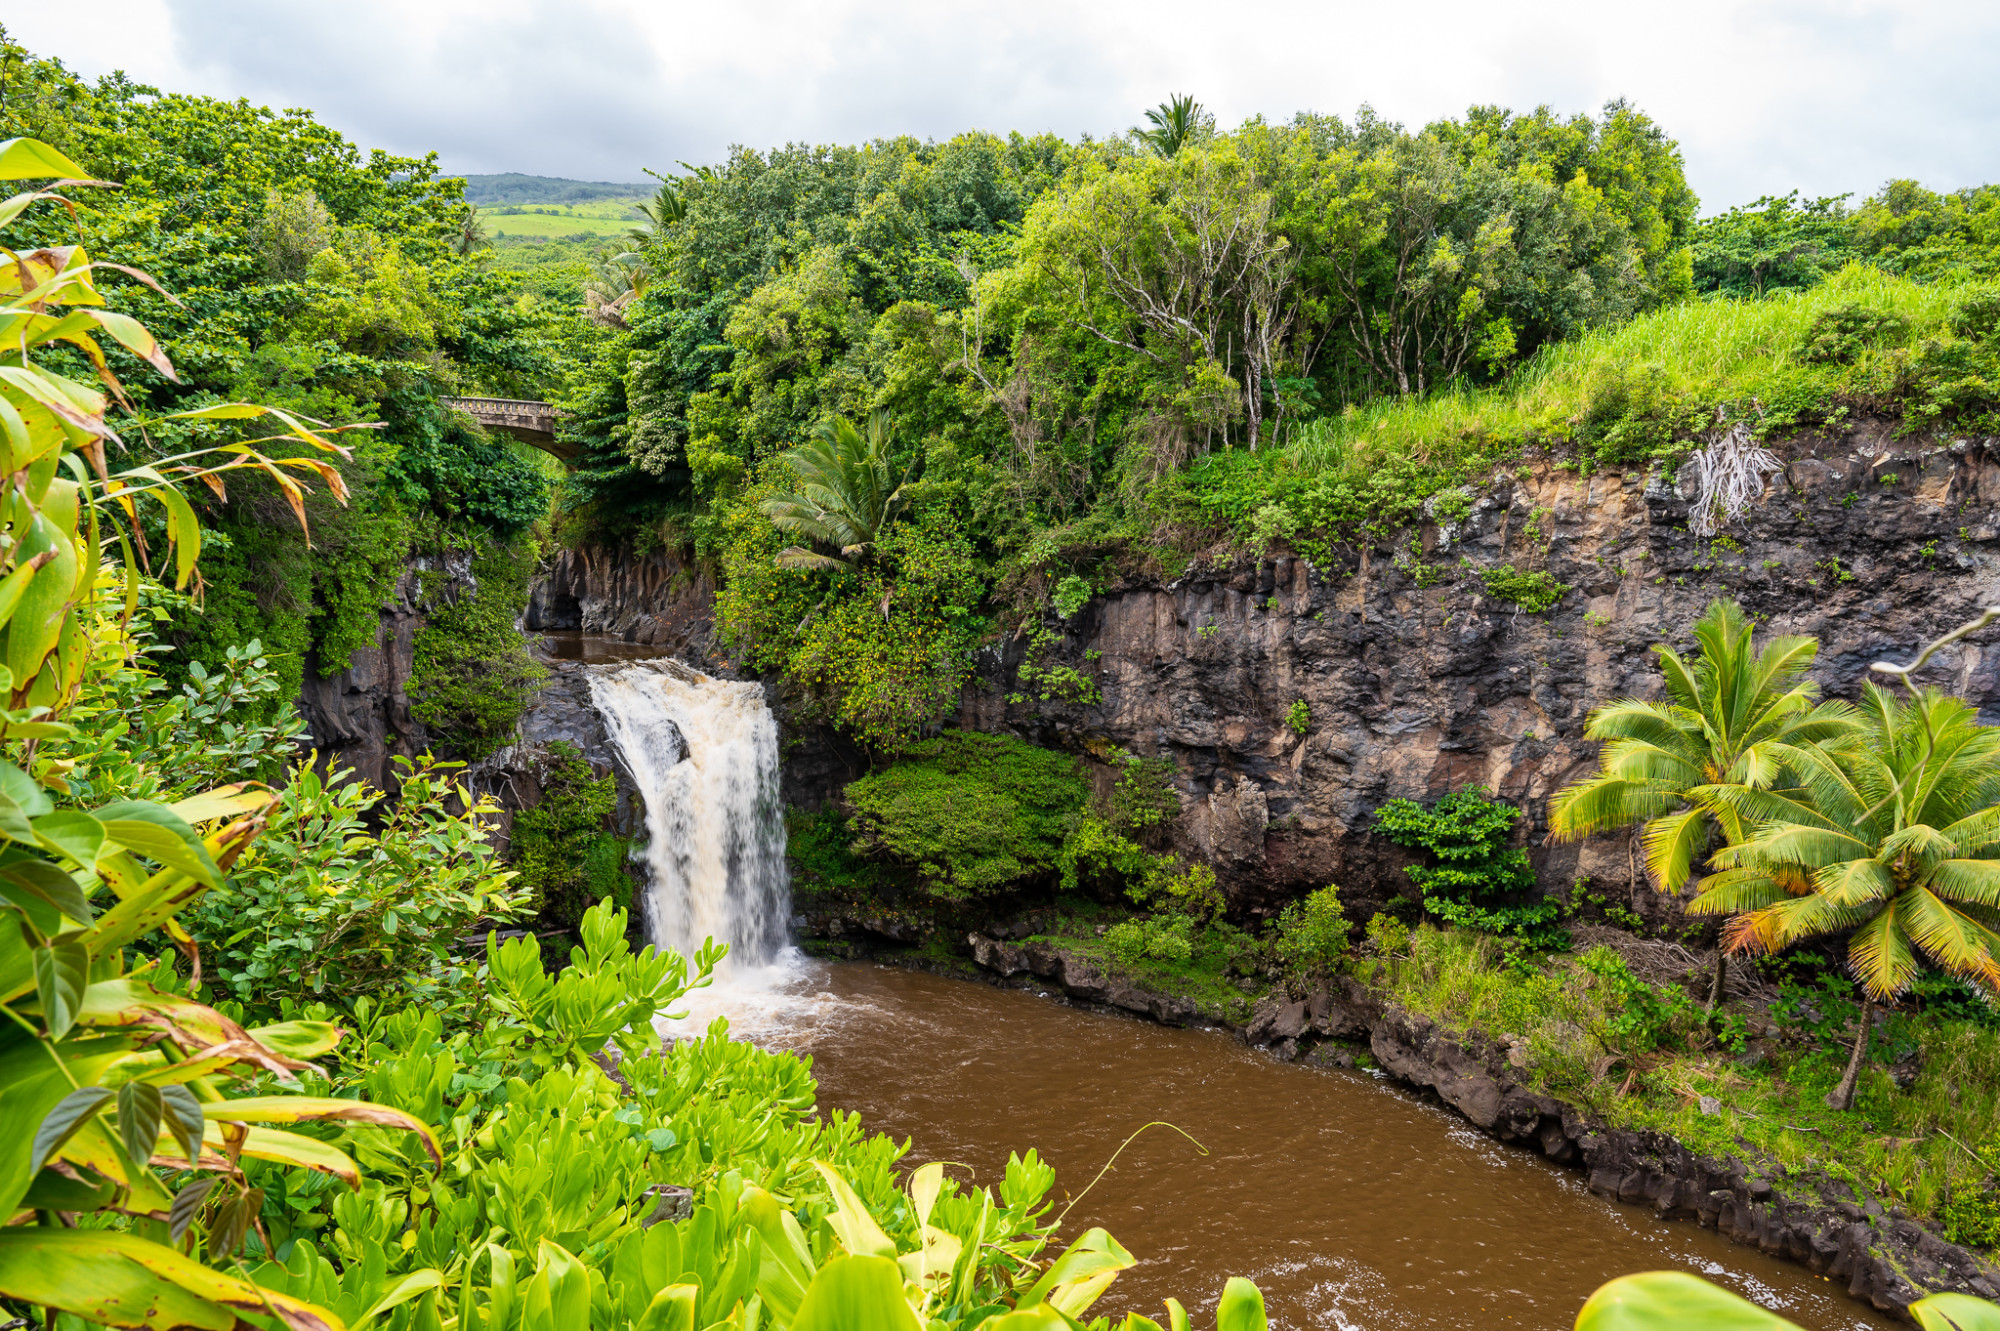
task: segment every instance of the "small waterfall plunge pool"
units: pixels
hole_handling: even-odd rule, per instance
[[[1707,1275],[1814,1331],[1892,1326],[1827,1280],[1701,1229],[1587,1193],[1581,1176],[1485,1137],[1454,1115],[1365,1072],[1283,1065],[1217,1031],[1171,1029],[1072,1008],[1038,994],[863,963],[812,963],[784,944],[788,902],[776,727],[758,685],[711,679],[675,662],[643,660],[582,639],[569,657],[589,664],[592,697],[647,806],[647,922],[655,941],[689,951],[711,936],[733,945],[716,984],[692,997],[681,1030],[691,1032],[724,1015],[736,1036],[812,1059],[822,1106],[859,1112],[866,1127],[910,1140],[908,1163],[957,1161],[981,1184],[997,1182],[1009,1151],[1035,1147],[1058,1169],[1057,1197],[1080,1193],[1135,1128],[1164,1120],[1129,1146],[1069,1217],[1068,1230],[1103,1224],[1140,1258],[1093,1311],[1159,1316],[1164,1295],[1211,1307],[1227,1275],[1248,1275],[1264,1289],[1273,1327],[1382,1331],[1422,1328],[1568,1328],[1589,1291],[1619,1273],[1672,1267]]]

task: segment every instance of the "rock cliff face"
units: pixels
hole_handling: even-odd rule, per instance
[[[667,653],[696,660],[707,654],[712,627],[714,586],[707,574],[669,551],[639,556],[627,551],[588,547],[559,552],[534,583],[522,626],[529,630],[571,630],[665,648]]]
[[[442,582],[433,581],[429,594],[449,602],[476,589],[467,555],[455,554],[439,559],[416,559],[396,583],[392,596],[380,609],[380,626],[374,645],[356,650],[346,670],[323,678],[313,657],[307,657],[298,708],[323,763],[353,769],[361,778],[382,789],[393,783],[392,758],[417,756],[430,746],[426,728],[411,715],[407,688],[413,669],[414,639],[425,623],[417,606],[421,577],[442,575]]]
[[[1426,525],[1416,546],[1377,549],[1326,568],[1295,556],[1192,568],[1176,580],[1129,580],[1081,609],[1041,664],[1067,663],[1094,675],[1102,700],[1091,705],[1009,700],[1027,646],[1020,637],[989,651],[964,699],[959,723],[1108,757],[1114,750],[1175,759],[1183,811],[1175,832],[1180,847],[1210,859],[1242,905],[1261,906],[1335,881],[1362,919],[1404,884],[1405,853],[1367,833],[1375,810],[1391,797],[1429,798],[1471,782],[1527,809],[1525,832],[1546,890],[1587,876],[1656,918],[1677,909],[1644,886],[1621,839],[1601,838],[1583,847],[1542,847],[1549,796],[1590,768],[1596,748],[1581,735],[1589,709],[1616,696],[1657,694],[1650,644],[1666,639],[1690,648],[1689,625],[1714,596],[1734,596],[1766,631],[1814,634],[1823,642],[1816,674],[1830,694],[1856,694],[1872,661],[1897,658],[2000,598],[2000,462],[1989,439],[1898,442],[1876,424],[1849,433],[1776,445],[1787,466],[1761,503],[1714,540],[1697,540],[1685,527],[1693,485],[1631,470],[1585,477],[1541,462],[1486,478],[1462,521]],[[1923,678],[1959,690],[1990,711],[2000,704],[2000,649],[1975,643],[1939,655]],[[1545,570],[1574,589],[1543,615],[1494,598],[1460,560],[1482,569]],[[1310,718],[1302,736],[1286,720],[1299,700]]]

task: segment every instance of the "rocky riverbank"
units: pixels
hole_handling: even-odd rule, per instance
[[[1483,1132],[1582,1172],[1592,1193],[1651,1208],[1659,1219],[1691,1221],[1842,1283],[1851,1296],[1894,1315],[1925,1294],[1946,1290],[2000,1297],[2000,1266],[1834,1178],[1698,1153],[1667,1134],[1610,1126],[1583,1109],[1533,1089],[1521,1043],[1452,1030],[1399,1004],[1351,976],[1300,999],[1270,991],[1234,1009],[1153,985],[1055,938],[1000,938],[1008,929],[968,934],[963,948],[943,948],[902,921],[857,917],[815,919],[821,949],[1040,990],[1076,1003],[1171,1025],[1220,1025],[1282,1060],[1327,1067],[1364,1065],[1449,1107]]]

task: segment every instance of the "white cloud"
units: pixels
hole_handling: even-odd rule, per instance
[[[1302,107],[1346,114],[1363,102],[1413,125],[1482,102],[1580,112],[1625,95],[1680,138],[1692,182],[1711,210],[1768,192],[1868,193],[1893,175],[1950,188],[2000,177],[2000,7],[1949,0],[1685,0],[1673,6],[1450,0],[1389,6],[1352,0],[946,3],[935,0],[788,0],[738,5],[601,0],[368,0],[278,4],[239,0],[97,0],[87,44],[57,6],[13,18],[16,37],[91,74],[117,67],[159,86],[310,108],[369,147],[439,152],[448,168],[632,180],[644,167],[719,160],[729,144],[848,141],[904,132],[933,138],[968,128],[1109,132],[1174,91],[1194,92],[1228,124],[1257,112],[1279,119]]]

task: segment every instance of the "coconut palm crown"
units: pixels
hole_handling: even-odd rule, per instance
[[[2000,734],[2000,728],[1981,726],[1968,703],[1935,690],[1916,690],[1907,702],[1871,683],[1864,691],[1861,741],[1832,750],[1805,748],[1792,757],[1801,783],[1795,791],[1716,786],[1699,794],[1755,827],[1749,836],[1713,856],[1719,871],[1703,879],[1691,912],[1736,915],[1726,935],[1733,950],[1777,950],[1809,937],[1845,932],[1850,967],[1874,1000],[1902,993],[1921,969],[1920,953],[1944,970],[2000,990]]]
[[[844,417],[825,422],[815,432],[811,440],[789,451],[784,458],[798,482],[797,490],[768,497],[760,507],[776,528],[788,535],[838,550],[837,556],[818,553],[802,544],[780,550],[775,561],[782,568],[852,569],[904,507],[911,472],[895,478],[890,460],[891,430],[886,412],[873,412],[865,435]]]
[[[1728,842],[1740,841],[1748,830],[1735,807],[1706,793],[1726,786],[1769,791],[1801,752],[1818,744],[1839,743],[1855,730],[1852,707],[1840,702],[1818,702],[1818,685],[1805,677],[1818,652],[1815,639],[1788,635],[1769,638],[1761,651],[1753,651],[1753,629],[1734,601],[1713,601],[1693,628],[1701,651],[1691,662],[1663,643],[1655,646],[1668,697],[1660,703],[1621,698],[1596,709],[1587,720],[1586,737],[1604,742],[1598,772],[1559,791],[1551,808],[1551,835],[1566,841],[1641,823],[1648,877],[1660,892],[1678,892],[1715,830]]]

